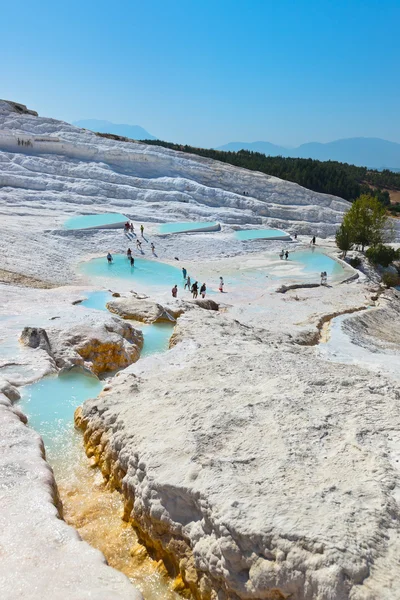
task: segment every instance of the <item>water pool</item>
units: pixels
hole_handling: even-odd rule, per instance
[[[247,230],[239,230],[235,232],[235,237],[240,240],[244,241],[249,240],[261,239],[268,240],[284,240],[288,241],[291,240],[290,235],[283,231],[278,229],[249,229]]]
[[[119,226],[117,225],[122,225],[127,221],[127,217],[122,214],[116,213],[101,213],[103,214],[83,215],[78,215],[67,220],[64,224],[64,228],[69,230],[99,228],[111,228]]]
[[[101,278],[108,278],[130,279],[134,285],[135,282],[147,286],[155,286],[170,287],[181,282],[182,277],[182,273],[180,269],[171,265],[153,260],[149,260],[142,258],[135,258],[135,264],[132,268],[125,254],[113,255],[113,263],[109,264],[105,258],[97,258],[80,265],[80,272],[90,277]]]
[[[97,396],[103,388],[102,382],[95,378],[82,373],[72,371],[61,375],[46,377],[30,385],[24,386],[21,390],[20,408],[28,417],[29,425],[37,431],[42,436],[45,446],[47,458],[51,464],[67,458],[72,453],[75,446],[74,411],[79,406],[88,398]]]
[[[327,272],[328,277],[334,278],[343,274],[344,270],[343,266],[339,262],[325,254],[317,251],[314,251],[310,249],[289,254],[289,259],[298,262],[302,264],[302,273],[306,275],[312,273],[320,274],[323,270]]]
[[[162,323],[145,324],[137,321],[130,321],[134,327],[142,331],[144,339],[144,343],[140,357],[143,358],[150,355],[168,350],[169,346],[169,341],[174,329],[174,324],[166,322]],[[107,291],[95,291],[87,293],[87,299],[78,305],[93,309],[107,311],[106,304],[112,297],[111,293]]]
[[[182,233],[199,231],[197,232],[216,231],[220,230],[220,225],[216,222],[176,222],[170,223],[161,224],[158,230],[160,234]]]

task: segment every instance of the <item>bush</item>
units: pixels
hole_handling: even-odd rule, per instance
[[[389,246],[385,246],[384,244],[379,244],[369,248],[366,252],[366,256],[369,261],[370,262],[375,265],[380,265],[384,267],[388,267],[391,263],[399,257],[399,251]]]
[[[391,272],[387,272],[382,275],[382,281],[383,283],[387,288],[396,287],[400,286],[400,276],[397,274]]]
[[[356,256],[355,257],[350,259],[349,262],[350,265],[354,268],[358,268],[361,264],[362,261],[361,261],[360,257]]]

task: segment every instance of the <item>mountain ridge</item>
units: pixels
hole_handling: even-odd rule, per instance
[[[109,133],[124,137],[130,138],[136,140],[140,140],[149,139],[153,140],[157,138],[139,125],[117,124],[106,120],[90,119],[84,119],[72,122],[72,125],[93,131],[103,133]]]
[[[246,150],[264,153],[268,156],[282,156],[290,158],[309,158],[324,161],[330,160],[377,169],[400,169],[400,144],[375,137],[354,137],[352,138],[344,138],[325,143],[317,142],[308,142],[294,148],[288,148],[267,142],[259,141],[250,143],[244,142],[232,142],[218,147],[217,150],[234,151]]]

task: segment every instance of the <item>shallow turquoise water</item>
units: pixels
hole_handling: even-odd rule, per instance
[[[289,234],[281,230],[277,229],[252,229],[248,230],[240,230],[235,232],[235,237],[240,240],[266,239],[279,238],[289,240],[290,238]]]
[[[95,309],[100,310],[106,310],[106,303],[112,298],[112,294],[107,291],[95,291],[87,294],[87,298],[77,306],[83,306],[87,308]]]
[[[175,233],[191,231],[195,231],[196,229],[210,227],[214,227],[219,224],[216,222],[177,222],[179,223],[173,222],[175,223],[169,223],[161,224],[159,228],[159,233],[163,234],[168,233]]]
[[[127,221],[127,217],[121,214],[117,213],[106,213],[102,214],[86,215],[81,215],[73,217],[67,220],[64,224],[64,228],[69,230],[74,229],[83,229],[93,227],[98,227],[104,225],[109,225],[117,223],[122,223]]]
[[[68,455],[74,443],[74,410],[88,398],[95,397],[99,394],[103,386],[102,382],[95,378],[74,371],[58,376],[50,376],[22,388],[21,393],[20,407],[28,417],[30,426],[38,432],[44,440],[47,456],[50,461],[59,459],[63,454]]]
[[[145,324],[137,322],[132,322],[133,326],[142,331],[144,338],[144,345],[141,354],[141,358],[168,350],[169,344],[169,340],[173,332],[174,323],[163,323]],[[112,297],[111,293],[107,291],[95,291],[87,294],[87,299],[78,305],[99,310],[107,311],[106,304]]]
[[[303,264],[302,272],[306,274],[312,273],[316,273],[320,274],[322,271],[326,271],[328,276],[332,277],[343,274],[343,269],[342,265],[330,257],[318,251],[307,250],[291,253],[289,255],[289,259]]]
[[[135,263],[132,268],[126,256],[127,255],[117,254],[113,256],[113,263],[108,263],[106,257],[94,259],[80,265],[80,271],[86,275],[94,277],[131,279],[133,284],[135,281],[146,286],[170,286],[172,288],[175,283],[179,285],[182,279],[182,274],[181,269],[174,266],[153,260],[149,260],[142,258],[135,258]]]

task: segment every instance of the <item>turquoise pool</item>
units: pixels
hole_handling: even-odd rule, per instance
[[[182,277],[181,269],[174,266],[153,260],[149,260],[135,257],[135,263],[133,268],[125,255],[118,254],[113,256],[113,263],[108,264],[106,256],[89,261],[80,265],[80,271],[84,274],[93,277],[128,279],[132,280],[133,285],[136,282],[148,286],[153,286],[172,287],[176,284],[180,284]]]
[[[175,222],[171,223],[167,223],[159,225],[159,233],[162,234],[174,233],[193,232],[203,230],[215,231],[220,229],[219,223],[215,222]]]
[[[127,217],[122,214],[116,213],[101,213],[103,214],[83,215],[78,215],[67,220],[64,224],[64,228],[69,230],[82,229],[99,228],[113,226],[120,224],[122,224],[127,221]]]
[[[170,338],[173,332],[174,323],[162,323],[146,324],[138,322],[131,322],[134,326],[142,331],[144,338],[144,343],[140,358],[168,350]],[[106,304],[112,297],[111,293],[107,291],[95,291],[87,294],[87,299],[76,306],[83,306],[94,309],[107,311]]]
[[[309,250],[303,250],[305,251],[294,252],[289,254],[289,262],[292,261],[298,262],[302,264],[302,272],[305,274],[315,273],[319,275],[323,271],[327,272],[328,277],[334,277],[343,274],[343,266],[337,261],[321,252]]]
[[[64,456],[68,456],[74,445],[74,410],[88,398],[97,396],[103,388],[102,382],[95,378],[78,372],[72,371],[61,375],[46,377],[37,382],[22,388],[21,393],[20,407],[28,417],[30,426],[34,428],[43,438],[45,445],[47,458],[52,462],[60,460]]]
[[[291,240],[290,235],[283,231],[278,229],[249,229],[247,230],[240,230],[235,232],[235,237],[240,240],[244,241],[249,240],[261,239],[268,240],[284,240],[288,241]]]

